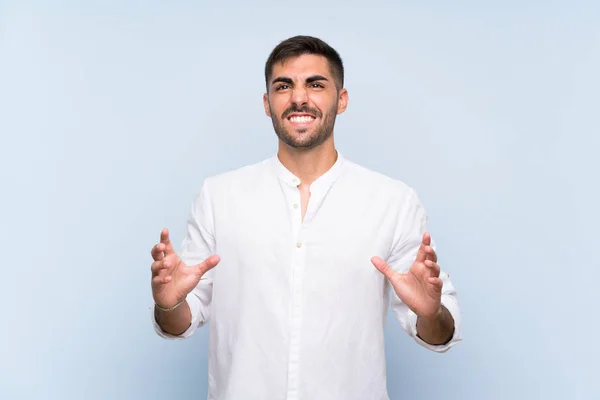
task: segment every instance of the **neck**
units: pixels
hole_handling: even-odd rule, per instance
[[[280,141],[279,146],[278,157],[280,161],[286,168],[300,179],[304,185],[310,185],[333,166],[337,160],[338,154],[331,137],[323,143],[315,148],[309,150],[293,148]]]

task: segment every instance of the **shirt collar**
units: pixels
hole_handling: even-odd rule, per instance
[[[336,161],[330,169],[314,181],[310,190],[323,188],[326,189],[330,187],[344,171],[345,159],[341,153],[342,152],[337,151],[338,156]],[[284,183],[294,187],[298,186],[301,182],[300,178],[295,175],[283,165],[276,154],[271,159],[272,167],[277,177]]]

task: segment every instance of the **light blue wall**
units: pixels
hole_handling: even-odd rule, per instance
[[[0,399],[205,399],[207,329],[184,343],[159,340],[150,327],[149,251],[163,226],[169,227],[176,242],[181,242],[188,207],[204,177],[266,158],[275,152],[276,139],[262,106],[264,60],[274,45],[298,33],[320,36],[339,50],[346,64],[350,104],[335,130],[339,149],[356,162],[406,181],[417,189],[430,214],[431,230],[439,245],[440,261],[457,286],[463,311],[465,341],[445,355],[430,353],[414,344],[391,318],[387,330],[389,392],[393,399],[600,399],[598,333],[600,265],[598,260],[600,111],[600,14],[595,2],[438,1],[366,6],[274,2],[269,5],[215,8],[215,2],[110,1],[37,3],[0,1],[0,145],[2,273],[0,283]]]

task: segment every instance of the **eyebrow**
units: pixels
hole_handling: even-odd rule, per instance
[[[279,82],[288,84],[293,85],[293,81],[291,78],[285,77],[278,77],[274,79],[271,84],[272,85]]]
[[[317,81],[328,81],[328,79],[323,76],[319,75],[315,75],[306,79],[306,83],[311,83]]]
[[[291,78],[287,77],[278,77],[272,80],[271,86],[278,82],[293,85],[293,81]],[[329,80],[325,77],[320,75],[315,75],[311,76],[306,79],[306,83],[311,83],[317,81],[327,81]]]

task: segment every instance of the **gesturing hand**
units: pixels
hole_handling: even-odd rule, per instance
[[[180,258],[174,250],[169,237],[169,233],[167,229],[163,229],[160,238],[160,242],[152,248],[151,254],[154,260],[151,267],[152,275],[152,292],[155,303],[160,307],[165,308],[170,308],[184,300],[187,295],[192,291],[206,272],[214,267],[219,263],[220,259],[217,255],[212,255],[199,264],[192,266],[187,266]]]
[[[383,260],[379,257],[373,257],[371,260],[374,265],[389,281],[400,299],[414,312],[421,317],[430,318],[435,316],[440,309],[441,303],[442,280],[439,278],[440,268],[437,262],[437,256],[431,245],[431,238],[429,233],[425,233],[422,238],[422,242],[417,254],[416,259],[407,273],[399,273],[394,270]]]

